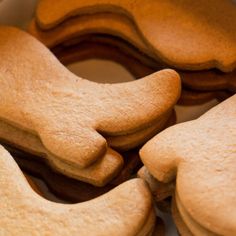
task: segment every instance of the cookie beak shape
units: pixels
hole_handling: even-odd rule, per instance
[[[152,206],[152,201],[149,190],[143,181],[136,179],[127,182],[98,198],[87,202],[71,205],[67,205],[50,202],[42,198],[31,189],[25,178],[13,159],[6,150],[0,147],[0,200],[1,213],[0,230],[0,235],[33,235],[37,234],[44,235],[134,235],[147,235],[152,232],[155,221],[155,215]]]
[[[195,235],[206,235],[210,232],[214,235],[236,235],[236,193],[235,189],[236,183],[236,155],[236,94],[225,101],[216,106],[196,120],[176,125],[169,128],[157,135],[145,145],[141,150],[141,158],[147,168],[154,177],[160,181],[169,182],[176,177],[176,202],[178,209],[190,231]]]
[[[181,88],[178,74],[172,70],[164,70],[136,81],[119,84],[99,84],[77,77],[60,64],[47,48],[31,36],[24,32],[10,27],[1,27],[0,36],[0,72],[1,76],[0,87],[0,107],[1,113],[0,118],[10,124],[34,134],[40,138],[45,148],[62,162],[81,168],[87,167],[93,163],[106,152],[107,146],[106,141],[100,133],[111,136],[131,134],[147,126],[172,109],[179,97]]]
[[[213,68],[217,68],[225,72],[234,70],[236,63],[236,46],[235,42],[236,34],[236,6],[231,0],[223,1],[217,0],[217,2],[212,0],[207,3],[203,0],[193,3],[189,0],[181,1],[181,4],[177,1],[162,1],[150,0],[145,2],[133,0],[132,1],[118,0],[112,1],[108,0],[78,1],[71,0],[69,1],[61,0],[54,4],[53,0],[41,0],[37,9],[37,22],[42,29],[50,29],[72,16],[103,12],[109,12],[125,14],[134,21],[142,36],[155,53],[157,58],[161,58],[164,62],[181,69],[199,70]],[[222,12],[228,13],[222,16]]]

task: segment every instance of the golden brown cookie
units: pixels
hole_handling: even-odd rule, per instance
[[[236,193],[235,189],[236,179],[236,174],[235,170],[236,162],[235,154],[236,132],[236,94],[223,102],[216,106],[196,120],[183,123],[170,127],[156,136],[141,148],[141,158],[147,168],[154,177],[160,181],[167,182],[173,181],[177,175],[176,184],[176,201],[178,209],[185,223],[194,235],[234,235],[236,232],[236,226],[235,222],[236,218]]]
[[[81,178],[76,173],[77,169],[84,169],[96,161],[100,161],[107,151],[107,144],[101,133],[106,136],[129,135],[148,127],[150,123],[157,121],[159,117],[170,111],[178,99],[180,92],[180,81],[178,76],[173,70],[165,70],[149,76],[141,80],[128,83],[109,85],[111,84],[99,84],[82,79],[71,73],[57,61],[57,60],[43,45],[24,32],[8,27],[2,27],[0,40],[7,43],[1,43],[1,54],[3,59],[0,64],[1,73],[3,77],[0,88],[2,92],[3,102],[0,107],[2,120],[19,128],[35,135],[40,139],[45,147],[52,155],[50,161],[57,169],[75,178]],[[19,74],[19,59],[22,66]],[[143,111],[133,112],[139,108]],[[112,156],[120,156],[113,152]],[[8,61],[11,61],[11,67],[9,67]],[[142,108],[145,103],[145,112]],[[116,167],[120,166],[119,162]]]
[[[236,23],[235,4],[231,1],[211,0],[206,3],[204,0],[194,2],[186,0],[180,2],[176,1],[161,1],[151,0],[140,7],[141,1],[132,1],[118,0],[114,1],[106,0],[99,1],[95,0],[89,1],[69,1],[61,0],[54,4],[52,0],[41,0],[38,6],[36,14],[37,16],[37,21],[41,28],[46,29],[52,28],[72,16],[103,12],[120,13],[127,15],[136,25],[146,42],[151,46],[157,57],[171,65],[182,69],[201,70],[216,67],[223,71],[232,71],[236,65],[236,46],[235,42],[236,34]],[[228,13],[222,15],[222,12]]]

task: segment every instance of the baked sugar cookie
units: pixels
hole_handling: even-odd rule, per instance
[[[107,0],[97,1],[99,0],[87,1],[69,1],[61,0],[54,4],[52,0],[41,0],[38,6],[36,14],[38,23],[42,29],[50,29],[72,16],[76,16],[94,13],[107,12],[124,14],[132,20],[139,30],[146,42],[152,49],[155,53],[157,57],[169,64],[182,69],[199,70],[213,68],[218,68],[223,71],[232,71],[236,65],[236,46],[235,42],[236,34],[236,5],[231,1],[211,0],[206,3],[204,0],[194,2],[186,0],[180,2],[176,1],[161,1],[151,0],[146,2],[144,5],[142,1],[131,1],[119,0],[113,1]]]
[[[176,204],[182,219],[189,229],[195,235],[234,235],[236,232],[236,193],[235,189],[236,179],[236,171],[235,173],[236,161],[235,155],[236,141],[236,94],[223,102],[216,106],[196,120],[179,124],[165,130],[148,142],[141,150],[141,158],[146,167],[157,180],[164,182],[168,182],[173,181],[176,177],[176,191],[175,196]]]

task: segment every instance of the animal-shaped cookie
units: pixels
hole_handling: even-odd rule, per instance
[[[165,1],[148,0],[147,2],[133,0],[131,1],[120,0],[112,1],[108,0],[76,1],[73,0],[69,1],[61,0],[54,4],[53,0],[41,0],[37,9],[37,21],[42,29],[50,29],[72,16],[103,12],[109,12],[123,14],[133,20],[143,37],[156,54],[156,56],[169,64],[182,69],[201,70],[215,67],[223,71],[232,71],[236,65],[236,46],[235,42],[236,34],[236,5],[230,0],[223,1],[219,0],[201,1],[193,2],[189,0],[185,0],[180,2],[171,0]],[[222,15],[222,12],[228,13]]]
[[[141,150],[141,158],[147,168],[154,177],[160,181],[165,182],[169,182],[176,178],[176,189],[175,198],[178,209],[183,220],[193,235],[236,235],[236,174],[236,128],[236,94],[225,101],[216,106],[196,120],[191,121],[179,124],[165,130],[148,142]]]
[[[1,210],[0,231],[1,235],[88,235],[151,235],[155,222],[155,215],[152,203],[152,199],[149,191],[146,185],[142,180],[136,179],[128,181],[106,194],[93,200],[86,202],[72,205],[55,203],[44,199],[33,191],[14,160],[6,150],[0,147],[0,206]]]
[[[106,139],[102,136],[126,136],[141,132],[169,112],[178,99],[180,92],[180,80],[178,74],[170,69],[162,71],[140,80],[128,83],[116,84],[99,84],[77,77],[62,66],[46,47],[25,32],[9,27],[1,27],[0,36],[0,73],[1,77],[0,86],[0,108],[1,112],[0,119],[39,138],[46,149],[54,158],[49,159],[57,168],[65,172],[68,168],[77,169],[87,167],[99,160],[107,151]]]
[[[90,33],[97,34],[106,34],[121,38],[130,43],[144,53],[141,61],[155,70],[169,66],[162,62],[152,61],[151,58],[155,58],[153,51],[145,42],[132,23],[132,21],[123,15],[111,13],[99,13],[95,14],[91,14],[79,16],[65,21],[57,26],[49,30],[41,30],[34,19],[29,26],[29,32],[42,42],[48,47],[51,48],[59,44],[71,39],[79,40]],[[216,70],[210,70],[208,71],[202,71],[193,73],[185,71],[179,71],[183,83],[191,89],[204,90],[218,90],[227,89],[234,92],[236,88],[235,73],[236,70],[230,73],[223,73]],[[147,71],[142,64],[140,71]],[[131,50],[126,48],[129,53]],[[144,54],[148,55],[148,59]],[[199,103],[204,99],[200,99]],[[131,62],[125,64],[129,65]]]

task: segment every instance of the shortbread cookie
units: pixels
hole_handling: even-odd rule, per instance
[[[72,16],[103,12],[121,13],[126,15],[133,20],[146,42],[151,46],[157,57],[161,59],[169,64],[182,69],[201,70],[216,67],[223,71],[232,71],[236,65],[236,46],[235,42],[236,34],[236,5],[231,1],[211,0],[206,3],[204,0],[194,2],[186,0],[180,2],[176,1],[157,1],[151,0],[140,7],[143,2],[119,0],[113,1],[107,0],[97,1],[99,0],[85,1],[72,1],[59,0],[56,5],[52,0],[41,0],[37,9],[37,21],[42,29],[50,29]],[[222,12],[228,13],[222,15]]]
[[[0,182],[1,186],[0,191],[1,200],[0,204],[1,208],[0,235],[33,235],[37,234],[44,235],[134,235],[146,235],[153,230],[155,220],[155,216],[152,204],[151,195],[143,181],[136,179],[126,182],[115,189],[104,195],[88,202],[70,205],[57,204],[46,200],[41,197],[32,190],[22,173],[8,152],[1,147],[0,164]]]
[[[46,149],[56,157],[52,160],[54,165],[62,169],[69,165],[75,169],[87,167],[96,161],[105,153],[107,148],[106,141],[99,133],[109,136],[122,135],[128,135],[147,127],[151,123],[157,120],[162,115],[172,109],[180,94],[180,80],[177,73],[171,70],[164,70],[138,81],[120,84],[99,84],[79,78],[70,72],[58,62],[56,58],[40,43],[32,37],[25,33],[16,29],[8,27],[2,27],[0,32],[1,50],[2,59],[0,65],[2,77],[0,89],[3,103],[0,104],[1,114],[0,118],[28,132],[38,135]],[[19,71],[19,60],[22,67]],[[9,69],[9,61],[12,61]]]
[[[179,124],[167,129],[148,142],[141,150],[141,158],[147,168],[154,177],[160,181],[167,182],[172,181],[177,175],[176,184],[176,201],[178,209],[186,225],[194,235],[236,235],[236,193],[235,189],[236,179],[236,174],[235,170],[236,164],[235,152],[236,134],[236,94],[225,101],[216,106],[196,120]]]

